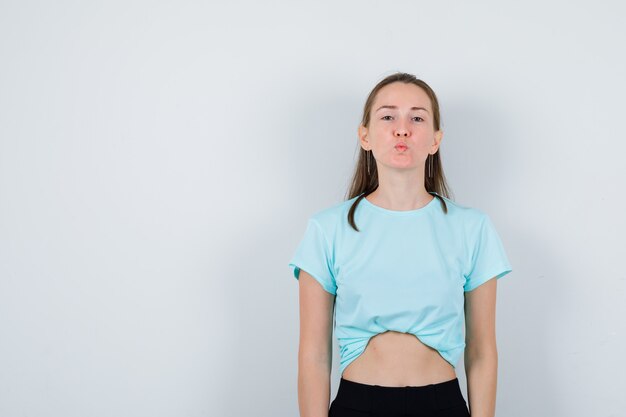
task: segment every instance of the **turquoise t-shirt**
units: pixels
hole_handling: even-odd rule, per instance
[[[309,217],[306,230],[289,264],[297,280],[301,268],[314,277],[327,292],[335,295],[334,328],[340,351],[340,373],[363,352],[372,336],[389,330],[413,334],[425,344],[437,350],[443,358],[455,367],[465,348],[464,333],[464,292],[471,291],[492,278],[499,279],[512,270],[501,241],[488,215],[477,209],[463,206],[443,196],[449,212],[444,213],[440,200],[436,197],[423,208],[405,211],[390,210],[375,205],[363,197],[356,209],[354,219],[360,232],[355,231],[348,223],[347,213],[358,196],[317,212]]]

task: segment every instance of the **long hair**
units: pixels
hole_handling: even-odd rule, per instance
[[[361,200],[378,188],[378,175],[376,163],[372,163],[368,170],[368,152],[359,145],[359,155],[350,187],[346,197],[346,201],[360,195],[352,205],[348,214],[348,223],[358,232],[354,219],[354,213]],[[365,103],[361,124],[365,127],[369,127],[371,111],[374,102],[379,91],[385,86],[394,82],[412,83],[423,89],[430,98],[433,115],[434,131],[441,130],[441,120],[438,100],[435,93],[428,84],[411,74],[398,72],[383,79],[372,89]],[[440,149],[435,154],[429,155],[425,167],[425,188],[429,193],[435,192],[435,198],[439,198],[444,210],[447,215],[447,205],[442,197],[451,198],[449,189],[445,177],[440,156]],[[431,176],[427,175],[427,168],[430,163],[432,167]]]

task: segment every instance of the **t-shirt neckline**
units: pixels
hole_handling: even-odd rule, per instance
[[[368,207],[375,210],[389,215],[396,216],[412,216],[419,215],[433,209],[436,205],[438,199],[435,192],[428,192],[434,197],[431,201],[424,206],[420,208],[411,210],[395,210],[387,209],[372,203],[364,197],[361,199],[361,203],[363,203]]]

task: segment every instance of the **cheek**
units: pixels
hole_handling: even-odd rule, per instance
[[[379,137],[384,134],[387,134],[389,130],[390,131],[391,131],[391,127],[390,125],[380,124],[375,124],[374,126],[370,128],[374,135],[378,137]]]
[[[413,137],[415,145],[419,147],[427,148],[434,143],[435,137],[433,131],[427,127],[418,127],[413,130]]]

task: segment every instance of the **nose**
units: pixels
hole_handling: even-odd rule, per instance
[[[407,137],[408,135],[408,130],[403,127],[399,127],[401,128],[396,129],[395,134],[395,136],[400,137],[402,136]]]
[[[397,127],[394,134],[397,137],[403,137],[401,136],[407,137],[409,133],[404,124],[405,123],[400,123]]]

